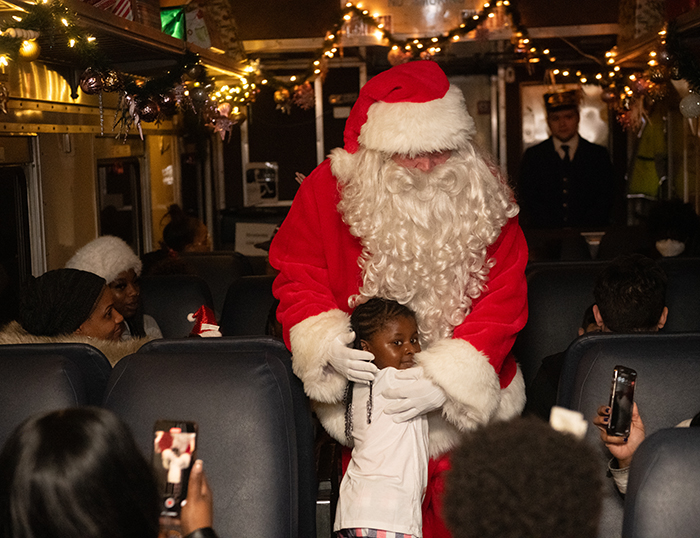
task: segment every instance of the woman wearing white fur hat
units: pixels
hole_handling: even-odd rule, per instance
[[[140,291],[138,280],[142,266],[141,261],[135,254],[126,242],[115,236],[102,236],[92,241],[77,251],[67,263],[65,267],[91,272],[105,279],[113,292],[115,308],[124,318],[122,340],[146,336],[154,338],[162,338],[162,333],[155,319],[141,312]]]

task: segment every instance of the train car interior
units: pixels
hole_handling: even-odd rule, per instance
[[[528,392],[546,357],[563,354],[557,405],[582,413],[589,424],[585,441],[594,447],[604,473],[611,457],[592,421],[609,396],[612,368],[623,364],[638,371],[637,403],[648,429],[631,468],[626,496],[606,481],[598,538],[697,535],[700,461],[697,430],[673,427],[700,412],[700,7],[692,0],[590,0],[583,5],[545,0],[355,1],[285,0],[0,0],[0,447],[23,420],[47,411],[88,406],[111,410],[127,424],[145,458],[152,458],[154,422],[161,419],[191,421],[198,424],[198,447],[214,496],[213,527],[220,537],[332,538],[340,487],[351,453],[347,436],[320,424],[326,406],[346,404],[346,429],[353,394],[319,396],[290,351],[301,339],[276,316],[288,277],[293,253],[269,254],[279,226],[281,241],[297,244],[294,232],[283,231],[289,215],[312,230],[315,216],[295,214],[294,200],[309,175],[323,173],[334,148],[349,147],[346,123],[367,82],[393,68],[419,61],[437,62],[452,87],[460,89],[472,127],[471,142],[514,201],[527,254],[522,261],[528,313],[512,336],[513,376],[521,375]],[[20,325],[25,291],[43,274],[63,268],[77,251],[102,235],[119,237],[138,258],[131,292],[117,291],[121,270],[104,280],[113,294],[131,293],[131,334],[149,342],[116,360],[86,339],[71,343],[4,340],[3,328]],[[665,317],[658,334],[577,333],[601,272],[614,260],[632,255],[653,259],[666,275]],[[319,290],[296,289],[281,309],[297,315],[312,298],[334,294],[334,283],[321,275]],[[573,161],[556,133],[555,113],[575,110]],[[313,275],[339,262],[320,245],[311,247]],[[489,416],[451,429],[465,435],[499,414],[492,409]],[[576,169],[586,170],[584,187],[569,186]],[[172,233],[181,222],[192,235],[186,242]],[[543,148],[552,142],[557,164],[548,164]],[[555,189],[537,180],[565,175]],[[386,160],[421,156],[382,151]],[[465,304],[490,289],[487,275],[476,293]],[[334,224],[319,222],[314,230],[321,237]],[[581,199],[598,213],[577,213]],[[319,377],[338,375],[329,362]],[[479,315],[467,305],[460,320]],[[308,347],[326,345],[319,332]],[[352,270],[369,271],[360,257]],[[358,257],[372,248],[358,241]],[[152,337],[147,323],[154,323],[160,337]]]

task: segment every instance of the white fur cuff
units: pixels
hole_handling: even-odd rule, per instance
[[[426,375],[443,389],[447,396],[447,401],[443,407],[443,417],[462,431],[469,430],[486,423],[498,412],[501,396],[501,390],[498,376],[485,355],[463,340],[453,339],[451,340],[440,340],[416,356],[417,363],[423,366]]]
[[[306,319],[291,328],[290,333],[290,340],[292,355],[292,362],[294,373],[303,381],[306,394],[312,399],[320,402],[333,403],[341,401],[347,384],[347,379],[335,371],[329,364],[329,356],[328,351],[331,344],[338,336],[350,330],[350,319],[348,315],[340,310],[332,310]]]
[[[424,102],[376,102],[368,108],[366,123],[362,126],[358,140],[361,145],[367,148],[384,152],[388,154],[406,154],[412,156],[422,153],[463,148],[475,133],[474,121],[468,113],[461,90],[455,86],[451,86],[442,98]]]

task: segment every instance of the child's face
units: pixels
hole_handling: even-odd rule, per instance
[[[371,352],[375,356],[374,364],[380,369],[391,367],[402,369],[410,368],[414,363],[414,354],[421,351],[416,322],[412,317],[397,317],[387,323],[382,329],[378,331],[368,340],[361,340],[362,349]]]

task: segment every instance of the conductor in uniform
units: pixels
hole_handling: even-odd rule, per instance
[[[544,94],[547,116],[547,122],[551,135],[548,139],[528,149],[523,155],[517,192],[523,227],[556,229],[567,228],[601,228],[609,224],[614,194],[614,172],[607,149],[583,139],[578,133],[580,117],[579,110],[579,95],[577,89]]]

